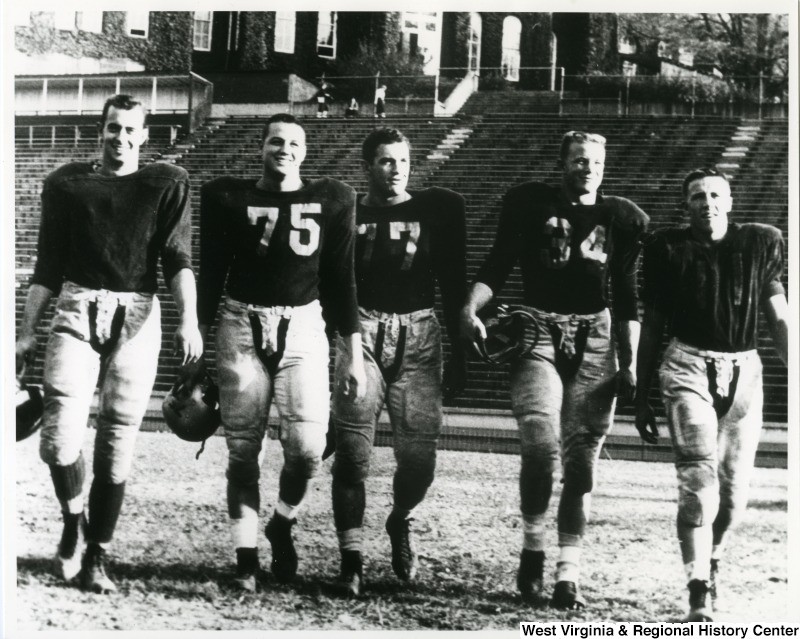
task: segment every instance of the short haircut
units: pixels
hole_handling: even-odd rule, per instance
[[[707,167],[705,168],[699,168],[691,170],[684,179],[682,185],[682,194],[684,201],[688,194],[688,188],[691,183],[697,180],[707,177],[717,177],[722,178],[725,182],[729,184],[729,181],[726,175],[714,168]]]
[[[570,146],[574,143],[596,143],[605,146],[606,142],[606,138],[599,134],[577,131],[569,131],[562,137],[559,154],[560,161],[564,161],[568,155]]]
[[[146,127],[147,117],[148,113],[143,104],[127,94],[116,94],[107,99],[103,107],[100,123],[101,130],[104,127],[110,107],[114,107],[118,110],[131,110],[139,107],[143,113],[143,123]]]
[[[287,113],[278,113],[269,117],[263,127],[261,137],[261,143],[263,144],[267,137],[269,126],[273,123],[285,123],[294,124],[300,127],[305,133],[305,129],[295,116]]]
[[[404,134],[396,128],[383,127],[376,129],[367,135],[362,145],[362,158],[368,165],[374,160],[376,151],[379,146],[384,144],[405,143],[411,150],[411,144]]]

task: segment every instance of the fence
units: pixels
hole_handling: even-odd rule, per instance
[[[601,112],[628,115],[650,114],[655,115],[714,115],[726,117],[773,118],[788,118],[788,78],[781,76],[740,76],[718,77],[693,72],[679,75],[637,76],[613,75],[569,75],[564,77],[565,96],[562,101],[561,112]]]
[[[213,97],[213,85],[197,74],[190,73],[185,75],[157,75],[125,74],[72,76],[20,76],[15,78],[15,112],[16,116],[37,115],[79,115],[100,114],[105,100],[112,94],[126,93],[145,104],[151,114],[186,114],[185,126],[190,132],[210,114]]]

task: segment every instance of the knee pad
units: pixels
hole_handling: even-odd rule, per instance
[[[281,432],[281,442],[283,446],[285,470],[290,473],[310,479],[319,473],[322,463],[321,457],[326,445],[326,434],[327,424],[323,425],[316,422],[294,422],[282,425]]]
[[[593,465],[589,465],[572,462],[566,464],[564,470],[564,489],[580,495],[590,493],[593,489]]]
[[[559,443],[551,420],[544,415],[528,414],[517,418],[520,437],[521,453],[524,458],[531,458],[545,470],[549,468],[552,473],[559,456]]]
[[[678,518],[681,523],[696,527],[710,524],[716,517],[719,507],[719,493],[715,472],[711,464],[703,463],[702,464],[682,465],[679,469],[679,491]]]
[[[363,483],[368,476],[370,467],[370,455],[357,455],[343,452],[337,448],[332,470],[332,475],[336,481],[349,485],[353,485]]]
[[[427,486],[432,483],[435,472],[437,449],[437,441],[407,441],[396,444],[395,454],[398,472],[415,476],[418,484]]]
[[[260,468],[257,459],[247,461],[229,458],[228,466],[226,476],[229,482],[245,486],[248,485],[258,484],[260,476]]]
[[[529,456],[522,456],[519,483],[521,510],[526,515],[536,515],[544,513],[547,509],[552,493],[552,487],[554,464],[540,465],[537,460]]]

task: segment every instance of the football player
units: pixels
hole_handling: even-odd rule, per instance
[[[198,311],[201,332],[205,340],[225,289],[216,335],[216,352],[221,415],[228,447],[227,498],[237,562],[236,581],[244,591],[255,591],[259,564],[257,546],[260,458],[271,402],[275,401],[280,417],[280,438],[285,458],[279,481],[279,501],[265,531],[272,548],[271,570],[278,580],[288,583],[296,574],[298,561],[291,532],[311,478],[317,474],[326,442],[330,401],[328,376],[329,348],[322,308],[340,334],[343,358],[336,381],[350,402],[363,395],[365,382],[353,269],[355,234],[355,191],[345,184],[329,177],[311,181],[301,178],[300,169],[306,155],[305,130],[293,116],[280,113],[269,118],[263,130],[262,145],[263,173],[254,179],[222,177],[205,184],[201,190],[200,265]]]
[[[58,296],[44,363],[44,412],[40,446],[41,457],[49,466],[55,492],[61,506],[64,524],[56,559],[61,576],[68,581],[79,574],[82,588],[102,594],[117,590],[106,572],[106,554],[116,527],[133,458],[135,438],[146,410],[154,382],[161,343],[160,307],[156,295],[158,257],[181,316],[175,336],[175,347],[182,351],[184,364],[199,358],[203,345],[197,326],[195,281],[191,266],[189,183],[186,171],[170,164],[152,163],[139,167],[139,151],[147,136],[145,108],[128,95],[116,95],[106,100],[101,119],[102,158],[96,163],[69,163],[52,172],[44,182],[37,260],[16,342],[17,370],[35,354],[35,328],[53,295]],[[84,514],[84,460],[81,452],[92,398],[99,377],[99,396],[93,464],[94,475],[88,497],[88,522]],[[87,548],[81,559],[84,530]]]
[[[598,454],[612,421],[616,393],[631,401],[635,384],[633,362],[638,340],[636,272],[641,238],[649,219],[631,200],[599,194],[605,163],[605,138],[596,134],[572,131],[563,136],[560,152],[561,185],[554,187],[532,181],[512,188],[505,194],[496,240],[472,287],[461,317],[463,338],[470,340],[486,338],[485,326],[475,314],[498,294],[515,263],[520,262],[523,285],[524,309],[536,318],[539,339],[511,364],[511,403],[520,433],[522,459],[520,481],[523,540],[517,584],[524,601],[535,602],[542,588],[545,544],[545,520],[560,443],[563,486],[557,517],[559,545],[555,587],[549,604],[562,610],[585,606],[578,587],[581,552]],[[608,306],[608,277],[613,288],[613,331]]]
[[[682,191],[689,227],[659,229],[646,244],[643,255],[643,297],[645,308],[637,367],[636,426],[645,442],[656,443],[658,431],[648,395],[665,326],[669,326],[670,340],[660,368],[660,387],[674,450],[679,486],[677,532],[689,590],[689,611],[684,621],[710,621],[716,590],[716,575],[730,529],[746,508],[748,486],[762,423],[762,365],[756,350],[759,310],[764,310],[775,348],[785,364],[788,357],[788,306],[782,282],[784,247],[780,231],[769,225],[731,223],[728,217],[733,204],[729,182],[715,168],[690,171],[683,181]]]
[[[423,499],[434,478],[437,442],[442,422],[442,348],[439,323],[432,307],[437,283],[443,300],[445,323],[453,348],[443,380],[447,394],[452,396],[464,386],[465,360],[458,336],[458,315],[465,298],[465,207],[463,197],[442,187],[415,191],[406,190],[410,173],[410,144],[404,135],[396,129],[380,128],[369,134],[362,144],[362,163],[368,179],[367,192],[358,198],[355,264],[360,320],[367,379],[365,400],[350,403],[341,387],[334,391],[332,415],[336,440],[332,488],[333,510],[341,554],[341,581],[348,592],[358,596],[363,581],[362,554],[365,489],[377,420],[385,403],[391,421],[396,468],[393,483],[393,506],[385,525],[392,546],[392,568],[401,580],[413,580],[419,564],[411,534],[412,511]],[[337,367],[345,366],[349,359],[347,343],[341,338],[337,344]]]

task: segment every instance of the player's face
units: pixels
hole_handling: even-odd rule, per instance
[[[566,157],[563,161],[563,167],[562,182],[567,191],[578,196],[596,193],[603,180],[605,157],[605,149],[603,145],[595,142],[573,142],[570,146]]]
[[[728,214],[732,208],[732,198],[729,184],[724,178],[715,176],[707,176],[690,182],[687,189],[686,204],[689,216],[689,222],[692,229],[701,236],[709,236],[713,239],[719,239],[726,234],[728,223]]]
[[[102,130],[102,138],[103,154],[102,161],[104,168],[118,172],[122,167],[134,170],[138,169],[139,150],[147,137],[147,130],[144,125],[144,113],[141,108],[121,109],[110,106]]]
[[[273,122],[269,126],[262,150],[262,158],[264,166],[268,173],[290,176],[299,175],[300,167],[306,156],[306,146],[305,133],[302,127],[294,123],[280,122]]]
[[[365,164],[370,191],[387,198],[399,195],[406,191],[410,173],[410,155],[408,145],[402,141],[378,146],[371,164]]]

